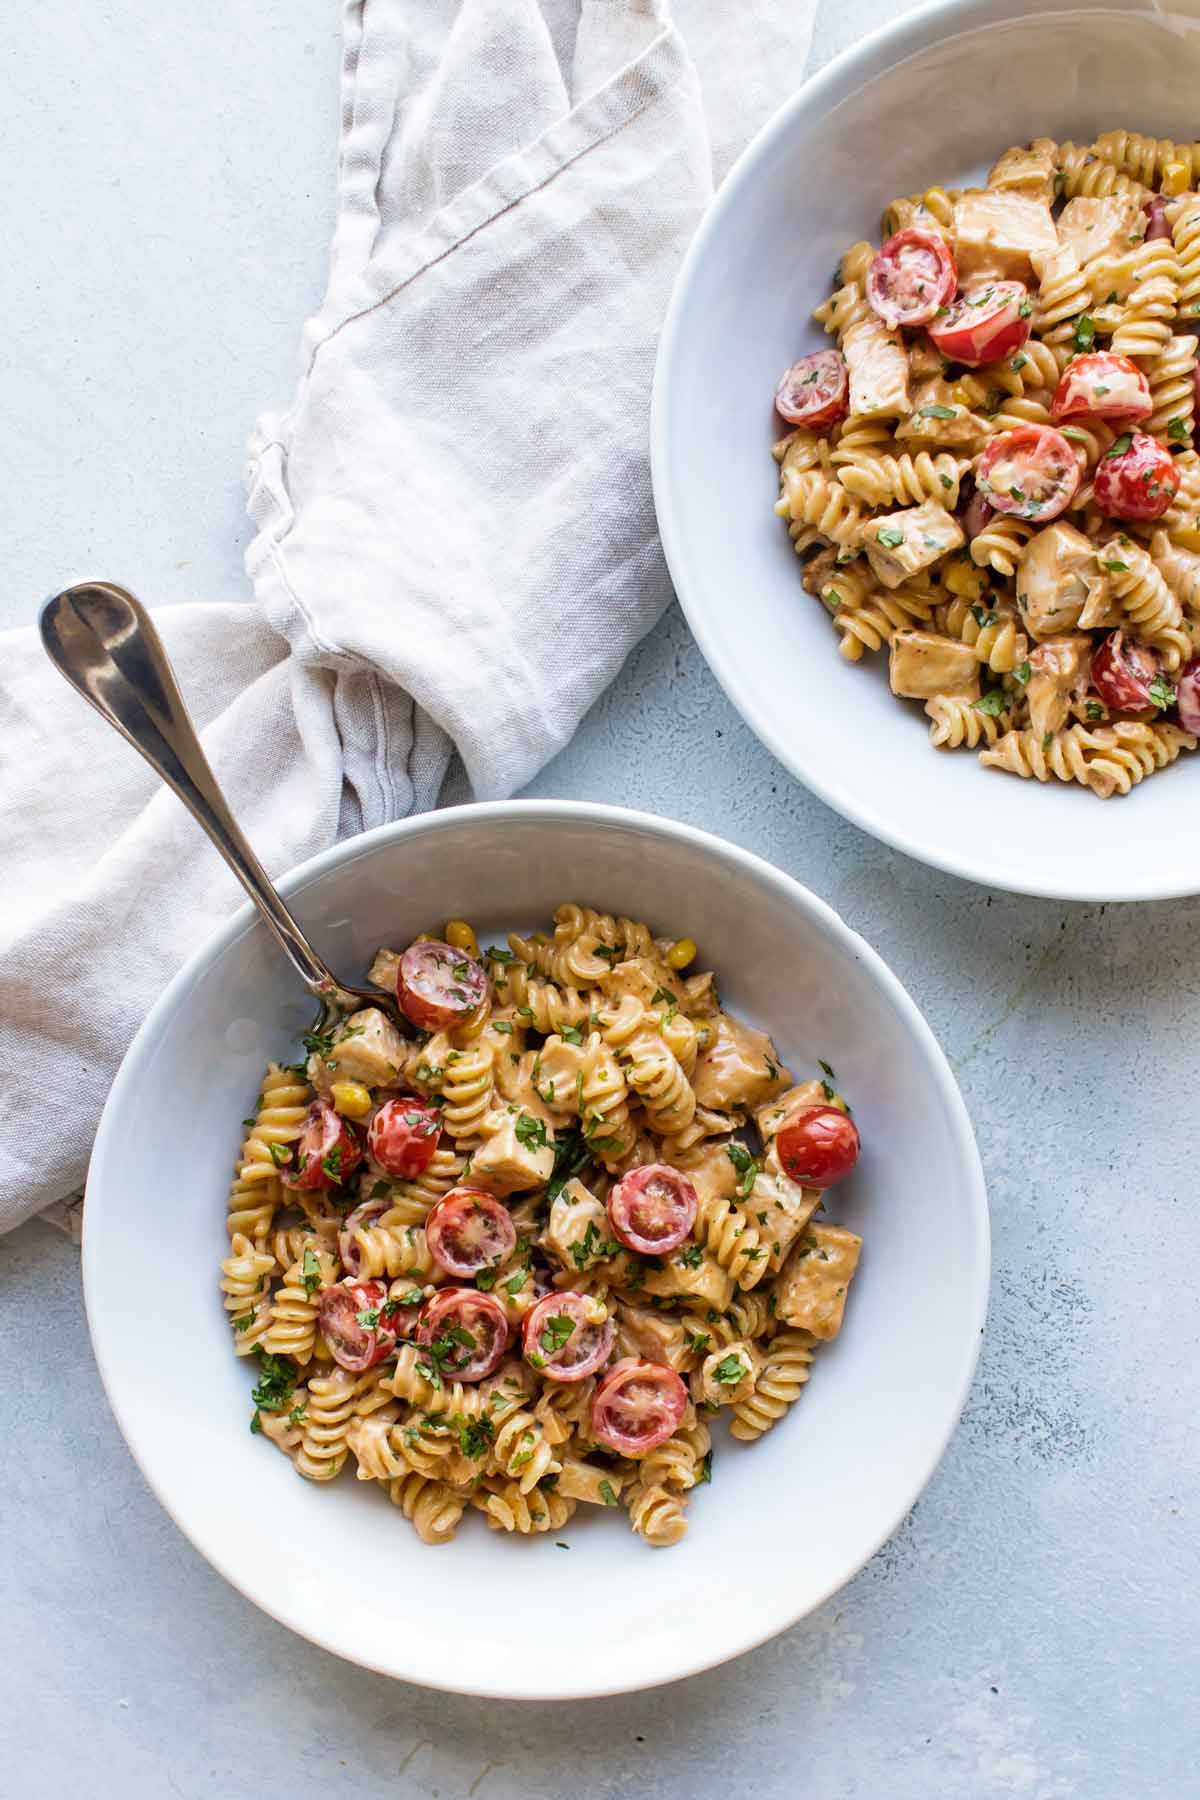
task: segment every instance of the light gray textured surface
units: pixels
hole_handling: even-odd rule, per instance
[[[747,1795],[763,1800],[926,1800],[929,1795],[1099,1800],[1200,1794],[1193,1754],[1197,1614],[1194,1231],[1182,1170],[1196,1049],[1195,901],[1127,909],[1066,908],[990,894],[929,872],[868,840],[797,788],[751,737],[719,693],[676,612],[663,623],[533,792],[625,802],[701,824],[767,856],[812,886],[876,945],[917,997],[950,1055],[977,1123],[994,1208],[995,1270],[991,1323],[965,1420],[929,1490],[893,1542],[820,1614],[730,1667],[650,1695],[553,1709],[467,1701],[414,1690],[339,1664],[257,1614],[192,1551],[144,1488],[108,1413],[86,1341],[76,1251],[40,1224],[0,1242],[0,1363],[5,1369],[6,1474],[0,1576],[9,1658],[0,1726],[0,1792],[255,1800],[267,1789],[342,1798],[386,1787],[398,1800]],[[156,601],[243,593],[240,451],[254,413],[288,391],[299,321],[319,295],[330,216],[337,43],[327,0],[220,0],[171,20],[122,0],[48,0],[5,48],[4,163],[19,185],[7,208],[3,291],[8,370],[0,394],[8,465],[0,496],[0,621],[27,619],[39,594],[83,574],[113,574]],[[896,9],[879,0],[825,6],[817,27],[818,61]],[[180,1346],[147,1346],[178,1361],[181,1406],[192,1379]],[[346,1545],[347,1579],[368,1581]]]

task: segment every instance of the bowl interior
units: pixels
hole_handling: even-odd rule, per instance
[[[698,1492],[688,1539],[668,1553],[647,1549],[618,1517],[577,1515],[561,1539],[506,1540],[469,1515],[453,1547],[424,1548],[380,1492],[345,1473],[329,1487],[307,1485],[268,1444],[248,1432],[250,1365],[234,1358],[216,1288],[230,1165],[267,1059],[288,1057],[311,1014],[264,929],[243,919],[224,932],[170,988],[128,1055],[106,1111],[88,1187],[85,1265],[89,1315],[99,1362],[119,1421],[147,1476],[184,1531],[232,1582],[282,1621],[351,1660],[432,1685],[502,1695],[557,1697],[636,1688],[696,1670],[763,1639],[834,1592],[897,1524],[927,1478],[957,1417],[976,1354],[987,1276],[986,1210],[975,1147],[953,1079],[915,1008],[875,956],[820,903],[758,861],[689,831],[602,810],[538,805],[463,809],[379,833],[320,859],[288,885],[299,917],[335,968],[353,977],[379,942],[402,943],[450,915],[472,917],[484,939],[547,919],[555,902],[575,895],[697,939],[730,1007],[770,1028],[796,1071],[828,1059],[852,1100],[866,1146],[860,1167],[829,1210],[865,1235],[866,1247],[843,1336],[823,1354],[803,1405],[755,1448],[718,1442],[712,1485]]]
[[[685,264],[660,353],[655,395],[654,475],[660,522],[676,589],[713,669],[751,726],[794,773],[862,827],[929,863],[1002,887],[1077,898],[1139,898],[1200,890],[1200,846],[1172,825],[1200,781],[1200,761],[1182,763],[1106,808],[1082,788],[1017,780],[980,767],[971,752],[933,753],[921,707],[889,694],[885,653],[852,666],[837,654],[836,636],[820,605],[805,592],[784,525],[772,512],[778,481],[769,446],[782,429],[770,403],[776,379],[797,356],[828,341],[810,318],[843,251],[860,236],[878,242],[880,211],[893,196],[980,179],[1003,148],[1041,134],[1084,142],[1117,125],[1191,139],[1200,66],[1200,23],[1132,8],[1043,13],[980,1],[924,11],[820,76],[763,132],[726,183]]]

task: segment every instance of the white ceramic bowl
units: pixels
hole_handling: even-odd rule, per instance
[[[297,1631],[351,1661],[431,1686],[499,1696],[555,1699],[637,1689],[712,1666],[776,1633],[832,1595],[898,1525],[929,1477],[957,1420],[973,1369],[984,1316],[989,1257],[986,1199],[971,1127],[947,1064],[915,1006],[875,953],[806,890],[756,858],[679,824],[619,810],[554,801],[457,808],[370,833],[310,861],[282,886],[332,967],[354,977],[380,942],[402,943],[445,916],[470,916],[484,940],[547,920],[554,904],[573,896],[695,937],[730,1006],[769,1029],[796,1070],[830,1060],[854,1106],[866,1146],[860,1166],[830,1208],[867,1240],[841,1338],[823,1352],[803,1403],[756,1447],[718,1444],[712,1485],[699,1491],[687,1540],[673,1550],[649,1550],[618,1517],[576,1515],[562,1541],[504,1539],[471,1514],[450,1547],[425,1548],[382,1493],[345,1475],[329,1487],[309,1485],[249,1425],[250,1363],[235,1359],[217,1291],[217,1262],[225,1252],[224,1199],[240,1132],[267,1060],[289,1054],[313,1009],[248,907],[201,949],[157,1003],[127,1055],[104,1113],[89,1176],[83,1253],[89,1324],[108,1395],[130,1447],[163,1504],[202,1553],[254,1602]]]
[[[781,428],[771,405],[776,378],[797,356],[826,340],[810,318],[844,249],[860,236],[878,239],[880,211],[896,195],[980,178],[1002,148],[1040,134],[1089,143],[1099,131],[1120,126],[1189,140],[1199,135],[1195,97],[1200,77],[1200,23],[1194,7],[1157,10],[1150,4],[1037,11],[1014,0],[964,0],[922,8],[843,54],[795,96],[754,140],[724,184],[685,261],[663,334],[656,373],[652,439],[656,505],[672,577],[688,619],[719,681],[761,739],[795,775],[853,822],[913,856],[958,875],[1027,893],[1077,899],[1142,899],[1200,892],[1200,836],[1182,827],[1200,789],[1200,756],[1144,783],[1128,797],[1103,804],[1080,788],[1023,781],[982,768],[971,753],[933,753],[920,706],[890,696],[885,656],[850,665],[837,654],[835,634],[821,608],[805,593],[784,526],[772,513],[778,480],[768,447]]]

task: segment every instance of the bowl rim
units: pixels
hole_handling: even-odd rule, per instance
[[[845,789],[836,769],[798,758],[759,704],[752,680],[726,664],[695,595],[674,492],[674,469],[668,454],[668,416],[683,315],[693,276],[728,213],[738,207],[760,163],[806,112],[826,114],[868,81],[930,47],[945,35],[963,36],[1030,13],[1030,7],[1007,0],[929,0],[845,48],[798,88],[759,129],[733,164],[692,239],[676,277],[660,337],[653,378],[650,427],[651,479],[658,528],[675,594],[713,675],[737,711],[783,768],[837,812],[866,833],[926,865],[978,884],[1037,898],[1092,903],[1117,903],[1189,897],[1200,892],[1200,873],[1142,871],[1132,860],[1121,880],[1096,875],[1083,863],[1069,882],[1040,879],[1036,870],[1013,871],[1003,859],[935,847],[892,823],[883,805]],[[1153,18],[1156,9],[1145,0],[1093,0],[1091,5],[1074,5],[1068,0],[1038,17],[1100,12]]]
[[[448,808],[387,824],[335,845],[301,863],[276,884],[288,897],[323,875],[395,843],[416,842],[470,826],[478,819],[527,819],[550,825],[568,821],[631,828],[680,842],[773,887],[867,969],[926,1054],[962,1174],[960,1201],[971,1219],[974,1254],[969,1274],[971,1327],[961,1349],[952,1403],[905,1499],[851,1567],[841,1570],[810,1604],[769,1607],[752,1629],[682,1665],[674,1664],[632,1689],[618,1679],[579,1687],[568,1683],[540,1691],[495,1680],[436,1684],[439,1690],[486,1698],[545,1701],[596,1698],[660,1686],[713,1668],[768,1641],[823,1605],[847,1584],[899,1527],[930,1480],[958,1424],[976,1368],[987,1311],[991,1257],[990,1222],[983,1169],[967,1109],[944,1052],[918,1006],[880,955],[819,896],[756,854],[695,827],[631,809],[583,801],[520,799]],[[120,1123],[127,1094],[137,1085],[158,1037],[187,994],[232,943],[259,923],[257,909],[247,901],[197,948],[155,1001],[123,1058],[102,1115],[88,1173],[82,1244],[84,1300],[92,1346],[109,1406],[143,1478],[180,1531],[231,1586],[278,1623],[333,1654],[387,1676],[426,1686],[416,1653],[386,1661],[350,1654],[334,1633],[311,1628],[290,1607],[235,1570],[221,1540],[209,1541],[182,1526],[167,1490],[143,1460],[144,1431],[124,1405],[124,1388],[109,1357],[102,1322],[96,1245],[119,1194]]]

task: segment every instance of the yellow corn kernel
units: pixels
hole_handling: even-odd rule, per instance
[[[667,964],[673,971],[684,971],[695,959],[698,952],[696,943],[691,938],[684,938],[675,942],[668,951],[666,957]]]
[[[1171,540],[1176,544],[1193,551],[1200,552],[1200,525],[1184,525],[1170,530]]]
[[[479,947],[475,932],[467,920],[453,919],[446,923],[444,941],[453,948],[463,951],[472,958],[479,958]]]
[[[971,401],[971,396],[961,382],[956,382],[951,385],[950,392],[951,401],[956,405],[965,407],[970,411]]]
[[[362,1119],[369,1113],[372,1103],[371,1094],[365,1085],[352,1081],[332,1083],[330,1091],[334,1107],[339,1114],[352,1119]]]
[[[954,560],[947,569],[944,579],[946,588],[957,596],[973,601],[979,601],[987,585],[987,574],[966,560]]]
[[[1161,181],[1161,193],[1167,196],[1176,196],[1186,191],[1189,183],[1189,173],[1188,166],[1184,161],[1168,161],[1164,166]]]

